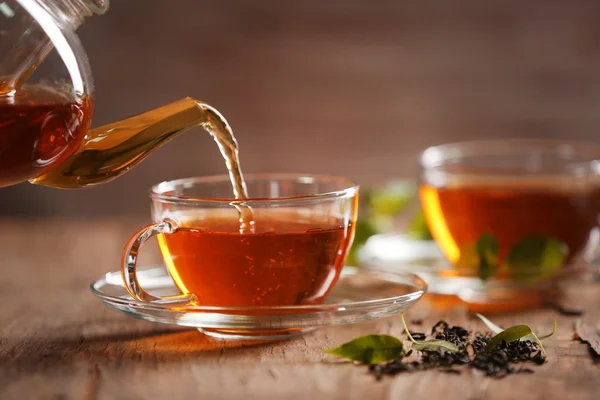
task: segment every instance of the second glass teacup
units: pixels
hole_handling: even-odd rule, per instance
[[[122,262],[122,273],[126,288],[133,298],[147,302],[169,302],[216,306],[284,306],[322,303],[338,279],[353,238],[356,220],[359,187],[345,178],[318,176],[290,175],[250,175],[245,178],[251,198],[246,200],[234,200],[229,176],[220,176],[183,179],[160,183],[150,190],[153,224],[143,228],[132,237],[124,250]],[[142,244],[156,234],[162,254],[170,274],[181,294],[176,296],[158,297],[146,292],[141,286],[136,276],[138,253]],[[240,210],[252,216],[251,226],[241,229]]]
[[[534,290],[548,287],[559,278],[570,275],[594,256],[599,237],[598,222],[600,209],[600,145],[554,140],[509,139],[466,142],[435,146],[426,150],[421,157],[422,173],[421,200],[428,224],[434,238],[454,268],[448,272],[449,277],[474,277],[475,285],[465,287],[465,279],[457,279],[456,293],[461,293],[474,302],[506,302],[516,299],[518,303]]]

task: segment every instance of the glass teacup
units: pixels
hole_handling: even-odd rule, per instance
[[[153,224],[142,228],[130,239],[123,253],[122,273],[126,288],[132,297],[141,301],[169,302],[216,306],[284,306],[322,303],[338,279],[354,235],[358,198],[358,186],[345,178],[318,176],[290,175],[252,175],[245,177],[248,191],[252,198],[245,200],[234,200],[229,176],[220,176],[182,179],[160,183],[150,190]],[[141,287],[136,275],[137,258],[141,245],[155,234],[167,268],[181,295],[158,297],[147,292]],[[251,215],[252,221],[242,229],[241,210],[245,216]]]
[[[422,184],[420,191],[421,202],[431,233],[454,269],[449,274],[455,277],[470,277],[478,279],[485,295],[472,297],[472,301],[493,301],[496,295],[503,301],[516,295],[514,291],[484,291],[491,288],[507,288],[529,290],[545,286],[588,262],[594,255],[598,240],[598,218],[600,214],[600,166],[596,160],[600,158],[600,146],[595,144],[552,140],[511,139],[479,141],[448,144],[428,148],[421,156]]]

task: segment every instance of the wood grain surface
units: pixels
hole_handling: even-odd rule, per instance
[[[495,315],[493,320],[502,324],[529,323],[535,331],[550,331],[554,317],[558,319],[558,332],[544,343],[549,361],[534,373],[511,376],[501,380],[488,378],[466,368],[461,375],[445,374],[435,371],[399,375],[377,382],[366,370],[322,353],[321,349],[333,347],[362,334],[385,333],[401,336],[403,331],[398,317],[354,325],[321,329],[302,338],[272,344],[225,342],[205,337],[197,331],[136,320],[109,310],[100,304],[89,291],[89,282],[106,272],[117,269],[122,245],[144,221],[121,219],[117,220],[82,220],[0,221],[0,399],[229,399],[233,398],[336,399],[597,399],[600,386],[600,367],[595,364],[587,345],[573,339],[574,324],[578,317],[563,316],[550,309]],[[485,329],[482,324],[468,315],[465,308],[425,298],[407,313],[408,319],[423,318],[425,328],[440,319],[477,330]],[[574,292],[588,319],[600,302],[600,285],[590,283],[576,287]],[[157,251],[147,246],[143,262],[157,262]]]

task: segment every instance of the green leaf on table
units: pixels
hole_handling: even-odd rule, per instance
[[[424,341],[416,341],[412,336],[406,324],[403,313],[401,313],[401,319],[406,333],[408,337],[412,343],[412,348],[421,351],[425,350],[434,351],[448,351],[454,353],[460,352],[458,346],[453,343],[446,341],[438,339],[432,339]]]
[[[486,348],[488,351],[493,349],[504,342],[509,343],[516,341],[531,335],[537,343],[541,349],[542,353],[545,353],[545,350],[541,342],[533,332],[529,326],[525,325],[516,325],[508,328],[491,338]]]
[[[476,244],[476,250],[479,257],[479,275],[482,280],[487,280],[496,274],[499,266],[498,263],[499,243],[495,236],[488,233],[484,233],[479,238]]]
[[[419,240],[432,240],[433,238],[430,231],[423,212],[420,208],[417,213],[413,216],[408,226],[408,230],[407,234],[414,239]]]
[[[532,341],[543,340],[548,338],[552,336],[556,331],[557,326],[557,322],[558,321],[554,320],[554,325],[553,329],[550,333],[546,334],[539,335],[532,335],[534,334],[524,336],[519,340],[528,341]],[[499,334],[505,330],[482,315],[478,313],[474,314],[482,320],[487,327],[495,334]]]
[[[532,269],[536,278],[548,278],[556,274],[564,263],[568,255],[568,246],[562,241],[539,235],[535,235],[526,238],[512,247],[507,259],[506,263],[509,269],[517,276],[531,276]]]
[[[366,364],[374,364],[386,362],[396,358],[404,351],[402,341],[390,335],[366,335],[357,338],[336,348],[327,350],[323,350],[325,353],[345,358],[353,361],[357,361]]]

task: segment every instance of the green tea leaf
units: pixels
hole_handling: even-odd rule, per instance
[[[543,354],[545,351],[541,342],[533,332],[529,326],[525,325],[516,325],[506,329],[495,336],[491,338],[487,346],[487,350],[491,350],[503,342],[509,343],[523,338],[531,335],[538,344]]]
[[[414,239],[419,240],[432,240],[433,238],[427,224],[423,211],[420,208],[417,213],[414,215],[409,224],[407,234]]]
[[[401,313],[401,319],[406,333],[412,343],[412,348],[420,351],[427,350],[433,351],[442,350],[451,351],[449,352],[455,353],[459,352],[459,348],[453,343],[446,341],[437,339],[433,339],[424,341],[416,341],[412,336],[409,331],[404,318],[403,313]]]
[[[344,344],[336,348],[327,350],[322,350],[326,353],[367,364],[374,364],[386,362],[394,359],[404,351],[402,341],[392,336],[386,335],[365,335]]]
[[[484,323],[493,333],[498,334],[504,331],[504,329],[497,325],[496,325],[488,319],[482,315],[477,313],[476,316],[481,319]],[[552,336],[556,331],[557,326],[557,322],[558,321],[554,320],[554,325],[553,329],[550,333],[541,335],[537,335],[537,340],[543,340],[548,338]],[[536,337],[533,335],[528,335],[521,338],[520,340],[527,341],[536,341]]]
[[[539,235],[535,235],[527,238],[516,244],[511,250],[507,259],[507,265],[512,271],[515,276],[531,276],[532,269],[536,278],[548,278],[556,274],[565,261],[568,255],[568,246],[562,241]]]
[[[481,279],[485,281],[495,275],[498,270],[498,263],[499,243],[495,236],[488,233],[484,233],[479,238],[476,244],[476,248],[480,263],[479,266],[479,274]]]

